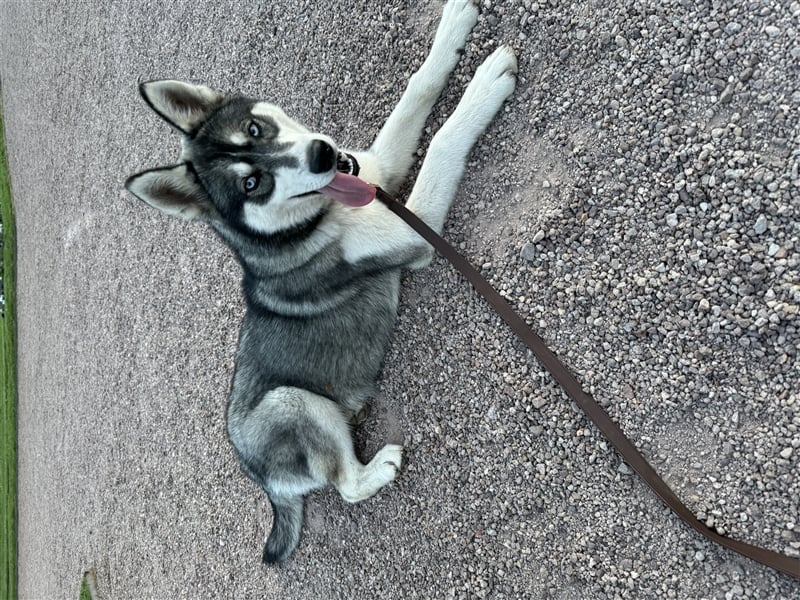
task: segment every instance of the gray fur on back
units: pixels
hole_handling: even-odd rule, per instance
[[[216,229],[236,253],[244,269],[243,286],[248,308],[241,329],[228,412],[229,421],[245,418],[258,407],[267,393],[279,387],[301,388],[331,399],[339,405],[346,416],[357,411],[374,392],[386,347],[395,321],[399,291],[400,267],[392,264],[349,264],[343,260],[338,241],[329,232],[328,214],[309,231],[298,231],[295,236],[282,236],[277,243],[266,243],[218,225]],[[261,456],[239,456],[246,470],[263,486],[269,475],[269,448],[264,448]]]

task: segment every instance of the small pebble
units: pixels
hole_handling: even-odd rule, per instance
[[[617,470],[620,474],[625,475],[631,475],[635,472],[624,462],[620,462],[618,465]]]
[[[525,260],[531,262],[536,259],[536,249],[533,243],[527,242],[523,244],[523,245],[520,251],[520,256]]]

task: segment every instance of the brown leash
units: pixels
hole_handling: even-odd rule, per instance
[[[616,448],[628,465],[635,470],[664,503],[687,524],[711,540],[756,561],[800,580],[800,559],[795,559],[770,550],[749,544],[721,535],[701,522],[690,509],[686,507],[599,404],[585,391],[577,380],[537,334],[532,330],[507,302],[480,274],[477,270],[448,243],[401,203],[378,187],[376,197],[414,229],[461,272],[524,342],[554,378]]]

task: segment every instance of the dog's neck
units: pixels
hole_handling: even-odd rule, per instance
[[[315,215],[288,228],[272,233],[266,234],[244,228],[233,228],[224,222],[211,222],[212,227],[234,252],[245,271],[257,277],[264,277],[267,273],[258,273],[252,268],[252,264],[259,264],[263,266],[265,257],[281,253],[286,246],[293,245],[308,239],[319,226],[329,211],[329,207],[323,206]]]

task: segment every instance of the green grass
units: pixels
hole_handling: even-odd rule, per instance
[[[0,105],[0,213],[2,257],[0,272],[4,302],[0,304],[0,400],[0,533],[0,599],[13,599],[17,597],[16,458],[16,333],[15,306],[15,231],[9,175],[6,155],[3,113]],[[79,600],[93,600],[86,579],[95,575],[87,573],[81,580]]]
[[[0,505],[0,527],[2,538],[0,542],[0,598],[14,599],[17,595],[17,584],[16,471],[16,356],[15,343],[16,333],[15,310],[15,270],[14,253],[15,247],[14,226],[9,175],[6,157],[2,110],[0,106],[0,221],[2,225],[2,274],[4,304],[0,309],[0,370],[2,382],[0,386]]]
[[[88,572],[84,574],[84,575],[81,581],[81,585],[79,595],[79,600],[93,600],[89,585],[88,578],[93,576]]]

